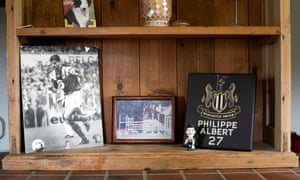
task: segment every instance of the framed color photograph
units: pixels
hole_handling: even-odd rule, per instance
[[[174,97],[142,97],[115,96],[113,99],[113,143],[174,143],[175,113]]]
[[[89,46],[21,46],[20,50],[21,58],[21,78],[22,100],[22,111],[25,145],[25,152],[28,153],[69,149],[73,149],[100,146],[103,146],[103,135],[101,101],[99,74],[98,55],[98,48]]]
[[[93,0],[63,0],[64,14],[64,19],[65,27],[76,28],[83,28],[96,27],[95,9]]]

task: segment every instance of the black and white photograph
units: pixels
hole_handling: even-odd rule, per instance
[[[86,46],[21,46],[20,50],[21,62],[22,116],[24,129],[25,149],[26,153],[60,150],[99,146],[103,146],[103,132],[100,88],[98,58],[98,48]]]
[[[114,96],[113,99],[113,142],[116,143],[170,143],[174,142],[174,121],[175,112],[174,101],[174,97],[150,97],[138,97],[118,96]]]

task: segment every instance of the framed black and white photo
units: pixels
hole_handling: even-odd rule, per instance
[[[139,96],[135,97],[121,96],[114,96],[113,99],[113,143],[173,143],[174,141],[175,114],[174,97],[164,97],[143,97]]]
[[[98,55],[98,48],[86,46],[20,46],[21,63],[22,115],[24,131],[25,147],[25,153],[81,148],[88,147],[103,146],[103,135],[101,101],[99,76]]]

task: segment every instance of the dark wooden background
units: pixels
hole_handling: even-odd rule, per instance
[[[0,0],[0,7],[4,7],[5,5],[5,0]]]

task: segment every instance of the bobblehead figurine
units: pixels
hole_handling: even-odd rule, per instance
[[[186,137],[184,143],[184,148],[185,146],[187,150],[190,151],[194,151],[196,149],[195,144],[195,136],[196,132],[195,128],[191,125],[187,126],[187,127],[185,131]]]

